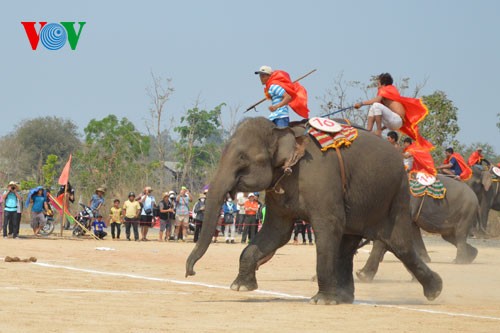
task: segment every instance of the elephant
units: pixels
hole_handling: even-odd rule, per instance
[[[224,149],[216,171],[210,183],[207,197],[203,228],[198,241],[186,261],[186,277],[196,274],[193,266],[204,254],[210,245],[221,205],[228,192],[233,198],[236,192],[254,192],[266,190],[266,219],[261,229],[241,253],[239,261],[239,272],[230,289],[237,291],[250,291],[258,288],[256,270],[273,256],[276,250],[289,242],[296,218],[309,221],[315,231],[317,263],[316,267],[318,291],[309,302],[313,304],[329,304],[350,303],[354,302],[353,257],[362,238],[379,239],[400,259],[422,285],[425,297],[433,301],[442,291],[442,279],[421,260],[414,249],[410,231],[409,192],[401,155],[388,142],[366,131],[358,130],[358,137],[349,147],[340,149],[339,154],[334,150],[321,151],[318,145],[306,134],[303,126],[279,128],[265,117],[246,118],[240,123]]]
[[[478,219],[478,210],[479,204],[476,196],[469,186],[462,182],[443,175],[437,175],[437,179],[441,181],[447,190],[445,198],[441,199],[435,199],[428,196],[420,197],[410,196],[410,210],[412,218],[412,234],[414,241],[415,248],[425,262],[430,262],[419,228],[431,233],[438,233],[445,240],[457,247],[457,253],[454,262],[458,264],[468,264],[473,262],[477,255],[478,250],[466,242],[471,229]],[[369,257],[364,267],[356,272],[357,277],[362,281],[367,282],[372,281],[378,269],[379,264],[386,251],[385,245],[379,241],[375,241]]]
[[[479,235],[487,235],[487,225],[490,208],[500,212],[500,182],[497,181],[493,182],[492,178],[491,171],[478,165],[472,166],[472,176],[467,182],[476,195],[479,201],[479,222],[475,229]]]

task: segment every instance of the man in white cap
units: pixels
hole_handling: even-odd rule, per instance
[[[477,147],[477,149],[469,156],[468,161],[468,165],[471,167],[475,165],[482,165],[483,163],[484,162],[488,167],[492,164],[487,160],[485,159],[483,154],[482,153],[483,150],[482,147]]]
[[[291,102],[292,98],[286,91],[284,87],[277,83],[273,83],[268,86],[268,82],[273,72],[272,67],[263,65],[259,69],[259,70],[254,73],[259,75],[262,85],[266,85],[266,96],[270,99],[272,104],[269,108],[271,112],[268,118],[272,121],[279,127],[287,127],[289,123],[289,109],[288,104]]]

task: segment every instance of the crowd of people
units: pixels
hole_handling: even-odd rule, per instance
[[[105,197],[106,189],[102,187],[97,188],[91,197],[88,206],[92,213],[89,225],[93,234],[100,239],[104,239],[109,236],[108,229],[113,240],[124,239],[128,241],[149,241],[148,232],[151,227],[158,227],[158,242],[187,242],[189,235],[193,234],[192,241],[196,243],[203,227],[206,199],[209,194],[208,188],[205,188],[195,202],[192,193],[183,185],[178,194],[172,190],[162,194],[161,200],[155,200],[152,187],[146,186],[141,193],[137,195],[133,192],[129,192],[127,198],[124,202],[117,198],[113,199],[113,204],[109,209],[105,208]],[[234,244],[237,240],[243,244],[250,242],[254,238],[265,219],[265,206],[259,199],[261,193],[255,192],[246,193],[238,192],[234,201],[228,193],[221,208],[219,217],[212,241],[217,242],[222,236],[227,244]],[[18,238],[22,211],[24,207],[30,210],[30,223],[34,236],[39,237],[49,215],[53,209],[51,200],[63,200],[66,191],[62,190],[62,194],[51,198],[48,191],[40,186],[30,190],[25,204],[18,183],[10,182],[7,189],[0,198],[1,216],[0,223],[4,238]],[[122,239],[122,228],[126,237]],[[308,239],[312,245],[311,235]],[[73,188],[70,195],[74,195]],[[310,235],[310,224],[308,231]]]

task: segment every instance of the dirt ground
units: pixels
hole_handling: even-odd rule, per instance
[[[471,240],[479,250],[478,258],[472,265],[456,265],[451,263],[455,256],[455,248],[434,236],[425,236],[425,241],[433,261],[429,266],[444,279],[444,288],[440,297],[432,303],[426,300],[418,283],[414,283],[400,262],[391,254],[387,254],[373,283],[356,282],[356,301],[354,305],[318,306],[308,304],[308,299],[318,290],[311,278],[315,273],[315,246],[289,244],[278,251],[276,256],[257,272],[259,290],[255,292],[233,292],[228,287],[237,274],[239,256],[244,246],[240,244],[215,243],[196,266],[197,276],[184,279],[185,261],[193,246],[193,242],[175,243],[113,241],[109,239],[102,241],[49,238],[41,240],[26,236],[19,239],[0,239],[0,332],[218,332],[222,331],[253,332],[414,332],[498,332],[500,328],[500,240]],[[38,257],[38,263],[4,263],[5,256]],[[368,257],[370,246],[361,249],[355,259],[355,269],[360,269]]]

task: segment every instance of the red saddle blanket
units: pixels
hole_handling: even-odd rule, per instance
[[[317,141],[320,146],[322,151],[325,151],[331,148],[339,148],[344,146],[347,147],[351,145],[353,141],[357,138],[358,134],[358,130],[352,126],[346,125],[341,125],[342,129],[336,133],[327,133],[316,129],[310,126],[307,133],[313,137]]]

